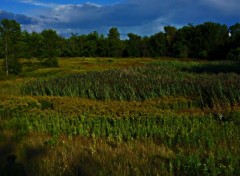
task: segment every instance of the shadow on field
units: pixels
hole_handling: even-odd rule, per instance
[[[3,176],[12,176],[12,175],[16,176],[20,175],[23,176],[27,175],[26,172],[26,171],[22,163],[18,161],[18,157],[16,156],[14,152],[16,151],[17,143],[14,136],[9,136],[2,134],[1,133],[0,139],[1,137],[0,144],[0,175]],[[19,138],[17,141],[19,142]]]
[[[181,71],[184,71],[196,73],[210,73],[214,74],[223,73],[233,73],[240,74],[240,62],[219,62],[217,63],[209,63],[197,66],[194,66],[189,68],[185,68]]]
[[[104,168],[105,166],[104,166],[95,158],[89,153],[90,154],[85,153],[82,153],[77,155],[72,163],[70,163],[70,167],[63,172],[62,174],[64,175],[75,176],[91,176],[100,175],[104,175],[106,174]]]
[[[10,136],[2,134],[0,134],[0,176],[25,176],[30,175],[34,176],[34,174],[39,175],[40,170],[41,172],[40,165],[41,163],[35,161],[40,161],[40,158],[47,153],[46,149],[42,147],[28,147],[28,144],[27,146],[23,148],[21,147],[23,139],[26,137],[21,134],[21,136],[19,139],[19,134]],[[35,174],[29,171],[30,167],[34,167],[34,169]],[[32,168],[30,170],[33,170]]]

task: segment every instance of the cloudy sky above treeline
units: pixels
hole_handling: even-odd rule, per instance
[[[79,34],[87,34],[93,31],[106,34],[111,27],[117,27],[122,35],[132,32],[143,36],[153,34],[163,30],[163,27],[167,25],[172,25],[179,28],[189,24],[197,25],[206,22],[215,22],[228,25],[229,26],[239,22],[240,24],[240,0],[90,0],[92,1],[77,0],[0,0],[0,19],[6,18],[13,19],[19,22],[24,30],[40,32],[44,29],[54,29],[60,34],[64,36],[70,35],[72,33]]]

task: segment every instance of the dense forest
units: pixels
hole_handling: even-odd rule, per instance
[[[106,36],[95,31],[85,35],[71,34],[71,37],[67,38],[62,37],[55,31],[51,29],[43,30],[41,33],[22,31],[20,24],[12,20],[5,19],[1,21],[0,28],[0,58],[4,58],[8,65],[5,64],[5,70],[16,73],[20,72],[20,67],[10,63],[17,63],[17,58],[37,58],[42,59],[51,58],[44,61],[46,65],[53,66],[57,65],[56,57],[163,57],[186,58],[196,58],[210,60],[240,60],[240,24],[238,23],[232,26],[228,27],[225,25],[217,23],[209,22],[197,25],[190,24],[178,29],[173,26],[165,26],[164,31],[148,36],[143,37],[133,33],[127,33],[127,39],[121,39],[121,35],[117,27],[112,27]]]

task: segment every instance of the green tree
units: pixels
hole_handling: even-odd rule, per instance
[[[45,59],[44,60],[43,64],[46,66],[51,67],[58,67],[57,56],[59,56],[60,52],[59,48],[60,38],[57,33],[56,31],[49,29],[41,32],[42,40],[42,45],[41,50],[42,48],[41,54],[41,58]]]
[[[30,58],[40,58],[41,56],[41,49],[43,45],[42,42],[42,38],[41,34],[34,32],[32,32],[32,33],[28,35],[28,40],[26,41],[27,43],[27,50],[28,48]]]
[[[200,58],[215,59],[224,59],[226,56],[225,45],[228,39],[228,29],[226,25],[222,25],[218,23],[208,22],[205,23],[200,25],[199,24],[196,28],[199,32],[199,51],[198,53]]]
[[[172,47],[172,51],[171,51],[174,57],[186,57],[206,59],[225,59],[228,50],[227,49],[226,44],[228,40],[228,30],[226,26],[227,25],[222,25],[217,23],[207,22],[206,23],[195,26],[191,25],[185,26],[177,31],[174,38]]]
[[[175,39],[177,30],[177,28],[173,26],[166,26],[165,25],[164,30],[166,36],[167,44],[167,54],[168,56],[172,56],[173,50],[172,52],[173,48],[173,43]]]
[[[21,29],[20,24],[19,24],[14,20],[2,19],[0,25],[0,40],[3,53],[4,57],[4,64],[3,68],[7,75],[12,74],[18,74],[20,73],[22,68],[20,63],[18,59],[20,54],[21,48]]]
[[[109,30],[108,37],[108,44],[109,50],[108,48],[109,56],[112,57],[121,57],[123,52],[123,44],[121,40],[120,39],[120,34],[117,28],[113,27]]]
[[[172,52],[172,56],[179,58],[187,58],[189,57],[191,53],[191,49],[190,49],[193,45],[192,46],[193,36],[194,27],[191,25],[187,26],[185,26],[177,31],[175,35],[175,38],[173,42]]]
[[[160,32],[156,34],[151,36],[149,39],[148,43],[150,55],[153,57],[165,57],[167,54],[167,40],[166,35],[162,32]]]
[[[90,57],[95,57],[97,56],[98,42],[99,38],[99,34],[95,31],[91,33],[89,33],[86,37],[86,41],[84,45],[85,56]]]
[[[97,44],[98,48],[97,46],[97,56],[102,57],[106,57],[107,55],[108,46],[107,39],[105,38],[103,34],[102,33],[99,37]]]
[[[127,41],[126,47],[125,52],[126,50],[126,55],[132,57],[141,57],[142,55],[142,50],[143,44],[141,36],[139,36],[133,33],[129,33],[128,35],[129,39]]]
[[[227,57],[227,59],[232,60],[238,60],[239,62],[240,58],[240,23],[236,23],[235,25],[229,27],[230,36],[229,45],[229,51]]]

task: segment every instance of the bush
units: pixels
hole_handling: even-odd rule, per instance
[[[236,60],[240,61],[240,47],[234,49],[231,49],[229,52],[227,58],[229,60]]]
[[[58,60],[55,58],[46,58],[48,59],[44,59],[42,65],[46,67],[58,67],[59,65],[58,64]]]
[[[10,59],[8,62],[8,70],[9,74],[17,75],[21,73],[22,71],[22,66],[18,60],[16,59]],[[6,64],[5,59],[2,66],[4,71],[6,72],[6,68],[5,66]]]

